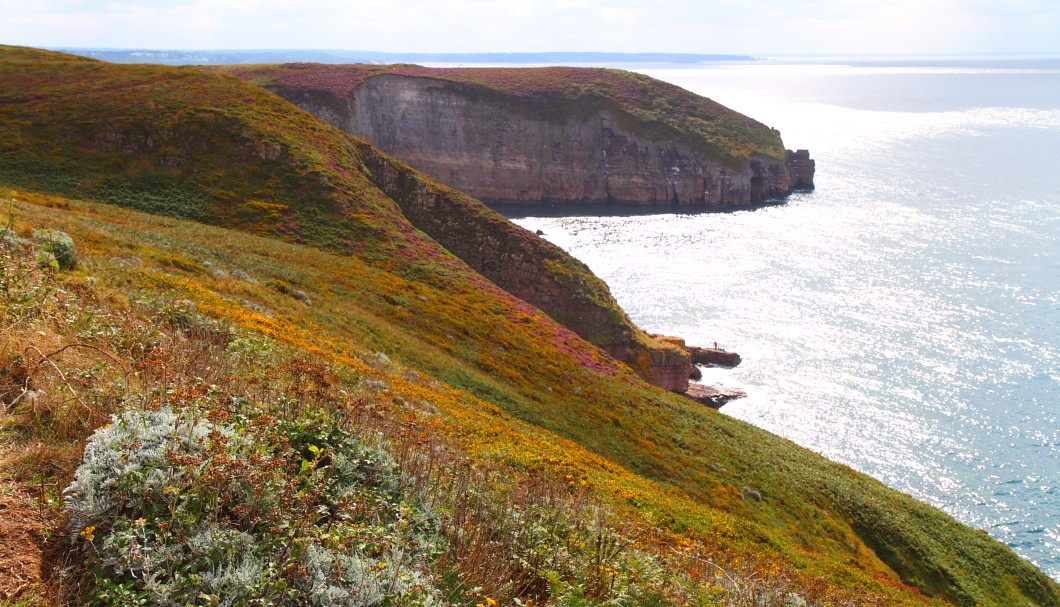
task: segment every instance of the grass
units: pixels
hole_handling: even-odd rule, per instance
[[[291,421],[320,415],[392,455],[416,496],[447,517],[446,551],[418,566],[448,603],[469,605],[533,600],[552,604],[621,604],[783,605],[793,593],[811,605],[1056,605],[1060,592],[1056,584],[1000,544],[925,505],[775,436],[653,387],[554,320],[477,274],[407,219],[401,203],[376,186],[378,164],[356,143],[287,106],[245,108],[251,85],[231,78],[199,75],[193,79],[200,98],[231,96],[225,112],[245,120],[212,122],[213,127],[243,131],[208,135],[219,147],[193,166],[216,171],[212,197],[251,208],[207,218],[214,226],[95,201],[48,194],[37,176],[10,170],[4,179],[25,184],[1,192],[11,231],[27,244],[0,248],[0,393],[6,404],[29,387],[40,396],[20,401],[4,415],[3,440],[9,448],[3,467],[53,514],[54,565],[81,563],[62,521],[61,490],[70,483],[87,439],[119,412],[167,407],[200,415],[273,416]],[[61,147],[49,152],[45,136],[3,122],[0,140],[23,139],[4,151],[11,159],[55,153],[84,179],[133,173],[170,170],[148,152],[108,152],[79,166]],[[145,77],[194,124],[201,108],[158,80],[181,69],[84,65],[49,66],[52,55],[43,52],[36,91],[70,86],[79,70],[95,69],[101,90]],[[297,116],[293,131],[331,143],[308,147],[293,141],[284,166],[240,159],[247,142],[282,136],[257,122],[280,119],[282,110]],[[33,231],[62,231],[76,244],[77,261],[71,270],[43,269],[31,248]],[[84,577],[48,579],[55,592],[74,603],[97,589],[90,570],[74,567]],[[239,197],[251,178],[274,186],[274,196]],[[99,97],[113,111],[129,102],[127,86]],[[443,190],[424,190],[449,201],[448,214],[474,213]],[[4,116],[26,120],[34,112],[3,107]],[[32,89],[0,86],[5,96],[28,95]],[[270,229],[278,216],[292,235]],[[350,223],[326,220],[339,208]],[[9,64],[3,67],[19,79],[31,78]],[[282,103],[262,92],[262,106]],[[44,130],[79,129],[42,123]]]
[[[611,352],[667,347],[653,342],[622,313],[602,282],[578,262],[554,246],[534,238],[470,198],[417,173],[260,88],[236,78],[192,69],[145,65],[120,66],[91,61],[60,61],[62,55],[0,46],[0,99],[11,101],[0,106],[0,182],[63,195],[75,195],[152,213],[209,223],[354,256],[434,288],[491,290],[494,282],[541,306],[552,317]],[[430,213],[413,213],[409,198],[385,189],[378,177],[384,165],[406,191],[432,200],[443,218],[446,211],[460,211],[462,228],[501,244],[499,248],[467,252],[462,256],[488,277],[471,270],[458,256],[452,232],[432,223]],[[533,270],[533,283],[515,289],[518,274],[507,270],[509,254],[519,254],[521,267]],[[574,275],[590,298],[561,287]],[[545,298],[527,286],[552,283]]]
[[[484,317],[473,300],[423,288],[349,258],[268,239],[100,205],[21,193],[12,208],[22,230],[45,226],[72,234],[83,252],[77,270],[66,274],[42,273],[32,298],[37,310],[6,333],[23,353],[28,343],[45,355],[73,342],[100,349],[75,347],[52,359],[62,374],[47,363],[35,365],[34,377],[54,383],[45,393],[63,394],[62,383],[70,382],[65,408],[38,411],[15,432],[17,439],[48,445],[14,467],[28,484],[43,481],[56,496],[77,462],[81,441],[111,413],[148,395],[194,394],[197,386],[221,386],[220,394],[245,394],[266,403],[295,389],[312,393],[314,383],[291,372],[286,358],[320,361],[338,377],[314,403],[359,403],[386,432],[412,436],[397,452],[424,440],[500,475],[485,486],[511,486],[539,476],[562,486],[575,486],[626,526],[637,529],[636,545],[666,562],[670,573],[697,571],[704,591],[735,602],[747,584],[781,585],[818,604],[934,604],[908,588],[915,585],[961,604],[1008,604],[1015,596],[987,581],[1004,569],[1040,604],[1047,605],[1055,586],[994,541],[913,500],[773,436],[644,385],[628,370],[602,376],[544,346],[533,335],[546,318]],[[252,280],[240,280],[166,262],[169,257],[210,261],[211,269],[241,269]],[[939,578],[895,574],[890,563],[936,566]],[[311,307],[269,285],[279,280],[302,287],[314,302]],[[508,353],[494,346],[492,364],[483,364],[481,335],[489,330]],[[892,560],[880,561],[881,538],[891,543]],[[154,343],[158,357],[136,355]],[[739,582],[728,583],[708,561]],[[395,312],[403,306],[415,306],[415,314]]]

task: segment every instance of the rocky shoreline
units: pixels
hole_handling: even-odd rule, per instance
[[[709,385],[705,385],[694,382],[690,382],[689,389],[683,394],[688,398],[712,408],[717,409],[728,402],[748,396],[745,392],[735,388],[731,388],[716,384]]]
[[[651,334],[652,338],[681,349],[688,355],[688,381],[682,384],[679,389],[670,388],[671,390],[712,408],[716,409],[729,402],[746,396],[745,391],[716,384],[705,385],[697,382],[703,377],[700,367],[712,367],[716,366],[732,368],[743,362],[739,354],[718,347],[708,348],[686,345],[684,338],[655,334]]]
[[[692,365],[733,367],[738,366],[742,360],[739,354],[719,348],[706,348],[694,346],[685,346],[685,350],[689,353]]]

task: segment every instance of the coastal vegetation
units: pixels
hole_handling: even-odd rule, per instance
[[[364,145],[247,81],[190,68],[112,65],[29,49],[0,47],[0,445],[0,499],[20,527],[3,536],[35,541],[0,546],[0,604],[403,605],[968,605],[1060,605],[1060,587],[1002,545],[926,505],[796,445],[658,388],[542,312],[507,293],[409,222],[399,204],[378,186]],[[588,271],[556,257],[562,273]]]

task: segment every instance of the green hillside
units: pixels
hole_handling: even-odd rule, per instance
[[[482,289],[495,288],[409,222],[399,204],[407,204],[409,192],[435,199],[435,205],[472,209],[464,223],[489,236],[493,247],[474,256],[488,265],[499,265],[501,256],[533,271],[535,282],[553,293],[547,313],[610,352],[630,352],[624,358],[648,378],[652,375],[650,358],[673,348],[655,343],[629,321],[603,284],[582,264],[541,239],[527,238],[527,234],[471,199],[382,156],[364,143],[354,140],[264,90],[229,77],[204,73],[194,68],[165,68],[147,65],[121,66],[23,49],[7,49],[0,64],[0,117],[5,124],[0,145],[0,181],[107,202],[149,212],[244,230],[351,255],[430,285]],[[384,193],[368,163],[396,165],[404,192]]]
[[[356,604],[338,578],[355,569],[380,589],[376,604],[739,605],[1059,605],[1060,587],[1002,545],[919,502],[784,440],[652,386],[573,332],[478,273],[408,221],[398,192],[384,193],[382,170],[400,172],[402,182],[449,201],[449,213],[474,215],[488,212],[248,82],[191,68],[107,64],[29,49],[0,47],[0,332],[0,394],[5,404],[0,495],[15,495],[51,514],[42,538],[45,580],[19,604],[169,604],[158,597],[194,591],[196,604],[219,604],[220,571],[245,574],[253,595],[239,604],[322,605],[328,579],[335,604]],[[143,457],[147,426],[181,421],[202,440],[183,442],[105,487],[119,487],[110,507],[94,509],[92,463]],[[524,250],[547,256],[566,288],[600,300],[607,290],[578,263],[534,240]],[[531,236],[490,216],[487,222],[513,247]],[[74,475],[90,435],[88,467]]]

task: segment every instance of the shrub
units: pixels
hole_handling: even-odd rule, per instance
[[[53,260],[58,268],[64,270],[73,268],[76,263],[76,249],[73,239],[64,232],[56,230],[34,230],[33,237],[40,251],[46,255],[41,258],[43,262],[50,265]]]
[[[65,493],[72,541],[79,546],[88,568],[82,585],[92,603],[104,605],[143,604],[182,605],[190,596],[207,605],[295,605],[370,606],[396,603],[427,605],[438,603],[427,565],[442,551],[434,516],[403,493],[395,464],[385,452],[362,444],[322,418],[280,422],[266,415],[220,424],[194,414],[162,411],[127,411],[89,438],[83,462]]]
[[[32,243],[26,239],[20,238],[11,228],[0,228],[0,246],[11,249],[21,249],[30,247]]]

